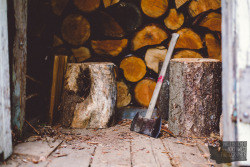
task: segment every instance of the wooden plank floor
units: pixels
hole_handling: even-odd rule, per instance
[[[171,166],[180,167],[194,167],[199,166],[203,167],[210,166],[218,166],[215,162],[209,159],[209,152],[207,147],[202,142],[188,143],[181,138],[175,138],[171,137],[154,139],[150,137],[129,131],[129,125],[123,126],[118,125],[107,129],[93,130],[83,129],[85,130],[75,129],[61,129],[60,132],[65,135],[61,140],[65,140],[49,156],[42,159],[39,156],[29,157],[20,154],[18,155],[14,155],[6,162],[1,166],[6,167],[32,167],[30,166],[39,167],[90,167],[173,167]],[[77,138],[71,137],[73,136],[77,136]]]

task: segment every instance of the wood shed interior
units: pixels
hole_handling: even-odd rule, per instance
[[[54,107],[51,108],[51,100],[53,88],[53,76],[55,79],[55,66],[64,67],[65,63],[104,62],[112,62],[116,65],[115,70],[117,85],[117,102],[115,107],[117,111],[121,110],[125,107],[148,107],[152,95],[156,84],[159,70],[159,62],[164,60],[172,33],[177,32],[180,36],[176,45],[172,58],[211,58],[221,60],[221,7],[220,0],[145,0],[88,0],[84,1],[78,0],[29,0],[28,5],[27,50],[27,65],[26,106],[25,119],[29,122],[33,120],[49,123],[53,119],[55,124],[58,119],[58,107],[60,107],[62,93],[60,90],[57,98],[53,103]],[[13,11],[11,1],[9,1],[9,23],[10,51],[13,46],[14,34],[15,29]],[[62,88],[64,83],[60,82],[56,85]],[[163,118],[167,119],[169,115],[163,113]],[[158,102],[157,107],[162,108],[161,104]],[[61,75],[58,69],[58,76]],[[61,73],[65,72],[61,68]]]

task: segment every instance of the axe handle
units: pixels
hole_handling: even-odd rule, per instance
[[[153,93],[148,109],[145,118],[146,118],[150,119],[152,115],[154,109],[158,96],[160,90],[166,73],[167,67],[172,56],[173,51],[176,44],[177,40],[179,36],[179,34],[175,33],[173,33],[172,36],[168,50],[159,75],[156,86]]]

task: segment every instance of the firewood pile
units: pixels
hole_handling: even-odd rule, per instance
[[[53,12],[55,20],[54,31],[53,54],[65,54],[69,56],[70,62],[105,62],[109,61],[115,63],[117,67],[116,73],[117,85],[117,108],[129,105],[148,107],[155,86],[158,73],[158,66],[159,62],[164,60],[172,32],[176,32],[180,35],[173,58],[212,58],[221,60],[221,0],[119,0],[51,0],[51,9]]]

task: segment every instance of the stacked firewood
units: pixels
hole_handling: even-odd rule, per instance
[[[91,62],[95,61],[100,62],[111,61],[117,65],[116,75],[117,79],[117,108],[129,105],[142,106],[147,107],[149,103],[154,90],[159,69],[158,68],[159,62],[164,60],[169,42],[171,37],[171,33],[176,32],[181,35],[177,43],[173,58],[212,58],[221,60],[221,1],[219,0],[118,0],[51,0],[51,8],[55,16],[55,22],[53,50],[54,54],[67,54],[71,62]]]

